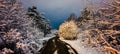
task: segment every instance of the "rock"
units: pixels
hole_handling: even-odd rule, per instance
[[[78,54],[76,50],[72,47],[70,47],[72,46],[67,43],[60,40],[59,37],[54,37],[52,38],[48,41],[46,46],[43,47],[40,51],[41,53],[39,54]]]

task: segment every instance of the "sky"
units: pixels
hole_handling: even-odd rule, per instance
[[[44,14],[46,18],[46,19],[50,20],[52,28],[54,29],[58,29],[60,24],[64,22],[69,16],[71,13],[75,13],[75,14],[77,18],[80,14],[80,10],[81,12],[88,4],[92,3],[93,2],[89,2],[91,0],[88,0],[89,1],[87,2],[87,0],[22,0],[20,1],[23,3],[23,7],[24,7],[26,11],[28,7],[35,6],[37,7],[37,11],[40,12],[44,13]],[[100,0],[94,0],[96,1],[92,1],[95,2],[95,3],[99,1]]]

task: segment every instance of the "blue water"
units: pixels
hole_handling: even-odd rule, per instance
[[[61,13],[57,12],[56,14],[56,11],[50,12],[48,10],[48,13],[47,11],[45,15],[46,19],[49,19],[51,24],[52,29],[58,29],[60,25],[61,24],[65,22],[65,20],[67,20],[71,13],[74,13],[69,11],[69,12],[66,11],[65,13]],[[76,13],[76,19],[77,17],[77,16],[81,15],[79,14],[81,13]]]

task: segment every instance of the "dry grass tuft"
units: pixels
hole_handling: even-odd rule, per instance
[[[60,26],[58,33],[59,36],[65,39],[70,40],[78,38],[77,37],[78,32],[79,30],[75,22],[76,21],[70,20],[72,21],[66,22],[61,25]]]

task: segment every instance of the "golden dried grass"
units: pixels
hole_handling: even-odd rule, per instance
[[[76,21],[71,20],[71,21],[66,22],[61,25],[60,25],[58,33],[59,37],[63,37],[62,38],[71,40],[72,39],[76,39],[77,37],[78,32],[79,30],[75,22]]]

